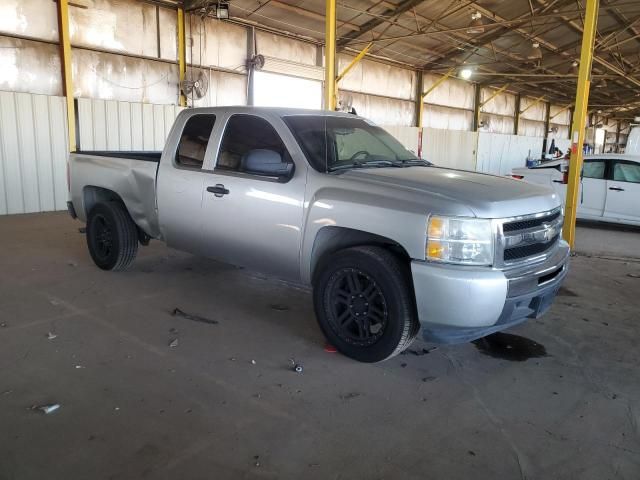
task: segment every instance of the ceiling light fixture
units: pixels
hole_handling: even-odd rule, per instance
[[[467,80],[471,77],[473,73],[471,69],[469,68],[462,68],[464,69],[460,70],[459,74],[462,79]]]
[[[471,16],[471,21],[467,30],[465,31],[469,34],[481,34],[485,32],[484,23],[482,20],[482,14],[477,11]]]
[[[579,65],[578,61],[573,61],[569,69],[568,74],[573,75],[578,75],[579,73]]]
[[[527,59],[532,60],[542,60],[542,52],[540,48],[540,44],[537,42],[533,42],[530,50],[527,55]]]

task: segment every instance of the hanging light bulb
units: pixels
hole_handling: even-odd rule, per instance
[[[471,16],[471,21],[467,30],[465,31],[469,34],[481,34],[485,32],[484,24],[482,20],[482,14],[477,11]]]
[[[540,48],[540,44],[538,42],[534,42],[531,47],[530,51],[527,55],[527,59],[532,60],[542,60],[542,52]]]
[[[569,69],[568,74],[573,75],[578,75],[579,73],[579,62],[574,60],[571,65]]]
[[[464,69],[460,70],[459,74],[462,79],[468,80],[472,76],[473,72],[470,68],[462,68]]]

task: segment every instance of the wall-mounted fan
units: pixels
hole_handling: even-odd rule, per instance
[[[180,87],[183,93],[187,98],[191,98],[193,100],[197,100],[203,98],[206,94],[208,90],[209,82],[208,72],[204,69],[192,68],[187,69],[186,79],[181,82]]]

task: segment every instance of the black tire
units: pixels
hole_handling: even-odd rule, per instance
[[[136,256],[138,245],[138,238],[136,226],[123,205],[115,200],[96,204],[90,211],[87,219],[86,232],[87,245],[91,256],[95,264],[103,270],[124,270],[130,265]]]
[[[324,260],[314,278],[314,306],[319,325],[329,342],[339,351],[349,357],[362,362],[379,362],[397,355],[409,346],[417,335],[419,328],[408,267],[397,255],[383,248],[370,246],[360,246],[339,251]]]

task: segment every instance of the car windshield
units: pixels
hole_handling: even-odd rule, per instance
[[[353,168],[396,167],[405,167],[419,165],[431,165],[426,161],[420,159],[401,145],[394,137],[381,128],[360,117],[349,117],[326,115],[293,115],[284,117],[285,122],[291,130],[313,168],[321,172],[328,172]]]

